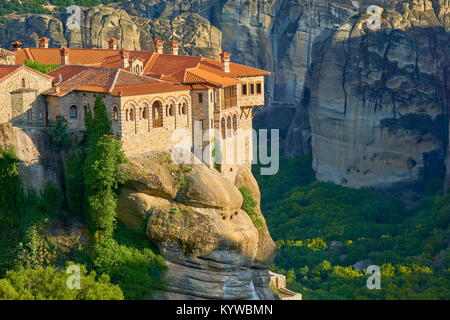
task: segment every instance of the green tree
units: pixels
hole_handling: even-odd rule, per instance
[[[95,272],[88,274],[85,267],[78,265],[80,269],[80,289],[75,288],[71,289],[67,284],[71,274],[63,270],[59,271],[54,267],[39,267],[36,269],[23,269],[8,271],[5,278],[0,280],[0,300],[123,300],[123,295],[121,290],[118,286],[111,284],[108,275],[103,275],[98,278]]]
[[[27,59],[26,61],[25,59],[25,65],[31,68],[43,73],[47,73],[52,71],[61,67],[59,64],[54,64],[50,65],[44,64],[38,61],[35,61]]]
[[[57,115],[55,124],[51,127],[49,131],[50,137],[51,140],[54,145],[61,150],[67,149],[70,145],[70,140],[68,134],[68,122],[65,118],[64,116],[58,116]]]
[[[65,182],[66,200],[67,206],[70,212],[83,218],[86,218],[83,213],[84,213],[84,177],[83,170],[79,170],[84,167],[84,153],[81,149],[72,151],[66,156],[64,174]]]
[[[23,199],[23,191],[19,173],[19,165],[20,161],[16,155],[12,148],[0,148],[0,225],[11,226],[20,218],[21,206]]]
[[[112,236],[116,220],[116,211],[117,193],[119,185],[123,180],[123,175],[121,172],[120,167],[126,160],[125,156],[121,149],[122,144],[111,135],[111,122],[107,115],[107,109],[100,96],[98,96],[95,103],[95,111],[94,116],[89,111],[86,120],[86,156],[84,164],[84,191],[86,196],[87,212],[91,227],[95,230],[100,231]]]

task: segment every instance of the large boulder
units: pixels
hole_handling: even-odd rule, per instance
[[[248,214],[241,209],[243,198],[237,187],[225,180],[220,173],[203,164],[190,166],[174,164],[167,153],[148,153],[131,157],[125,167],[129,174],[129,178],[122,191],[118,202],[117,211],[119,219],[130,226],[137,227],[148,219],[146,231],[147,236],[158,246],[169,267],[166,275],[167,285],[166,290],[160,294],[160,298],[173,299],[181,298],[198,299],[243,299],[274,298],[268,287],[269,280],[268,267],[274,262],[275,246],[264,223],[263,228],[256,228]],[[163,177],[155,182],[156,176]],[[248,176],[245,180],[251,180]]]

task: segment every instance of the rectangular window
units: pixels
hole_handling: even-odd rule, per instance
[[[255,94],[255,87],[254,83],[251,83],[250,86],[250,94],[253,95]]]
[[[248,94],[247,91],[247,84],[243,84],[242,87],[242,95],[247,95]]]
[[[203,93],[199,93],[198,96],[198,101],[199,103],[203,103]]]
[[[213,93],[211,90],[210,95],[210,102],[214,102],[213,97]]]
[[[261,83],[257,83],[256,86],[256,90],[257,94],[261,94],[262,92],[262,85]]]

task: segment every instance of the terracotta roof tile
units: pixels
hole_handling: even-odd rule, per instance
[[[223,62],[207,58],[188,56],[160,54],[154,52],[134,51],[128,51],[130,59],[142,59],[144,66],[144,73],[154,78],[169,81],[189,84],[198,82],[209,85],[222,86],[227,86],[235,84],[239,82],[236,78],[250,76],[264,76],[270,74],[266,71],[231,62],[230,63],[230,73],[222,72]],[[106,49],[69,49],[69,60],[72,65],[79,64],[86,66],[92,66],[108,68],[121,68],[122,64],[120,50]],[[17,63],[23,63],[27,59],[37,60],[47,64],[60,64],[60,49],[56,48],[27,48],[16,52],[16,59]],[[66,77],[73,76],[76,69],[67,70]]]
[[[0,81],[1,81],[14,73],[22,66],[18,65],[0,65]]]
[[[97,67],[75,66],[65,66],[53,71],[49,73],[56,78],[61,74],[63,80],[59,87],[60,87],[60,91],[58,92],[53,89],[45,92],[45,94],[61,96],[75,90],[80,91],[99,92],[103,93],[110,92],[114,92],[124,88],[126,89],[135,86],[154,84],[160,84],[162,81],[145,76],[134,74],[121,69]]]
[[[40,72],[26,66],[22,65],[0,65],[0,82],[5,80],[10,76],[22,69],[23,69],[41,76],[44,78],[52,79],[53,78],[49,75],[41,73]]]

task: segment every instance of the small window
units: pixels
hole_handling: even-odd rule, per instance
[[[210,101],[213,102],[213,94],[214,93],[210,92]]]
[[[169,110],[169,116],[174,116],[174,106],[172,105],[170,105]]]
[[[222,118],[221,121],[221,131],[222,139],[225,139],[226,137],[226,122],[225,118]]]
[[[115,106],[113,108],[113,120],[118,121],[119,119],[119,115],[118,108],[119,107]]]
[[[27,113],[27,120],[29,121],[33,120],[33,118],[32,109],[30,108]]]
[[[199,93],[198,96],[198,101],[199,103],[203,103],[203,93]]]
[[[187,115],[187,108],[186,103],[183,103],[182,108],[181,110],[183,115]]]
[[[242,95],[247,95],[248,94],[247,89],[247,84],[243,84],[242,87]]]
[[[144,107],[142,113],[142,117],[143,119],[147,119],[148,117],[148,110],[147,112],[148,108],[146,107]]]
[[[255,94],[255,86],[252,82],[252,84],[250,84],[250,94],[253,95]]]
[[[131,110],[130,108],[130,112],[129,119],[130,121],[134,121],[135,119],[134,108],[132,108]]]
[[[261,94],[262,92],[262,85],[261,83],[257,83],[256,86],[256,90],[257,94]]]
[[[24,78],[22,78],[22,87],[26,87],[26,79]]]
[[[70,119],[76,119],[78,116],[77,111],[77,107],[74,105],[73,104],[70,108]]]

